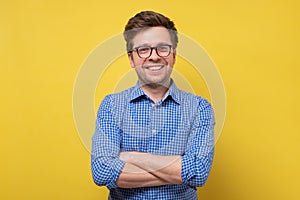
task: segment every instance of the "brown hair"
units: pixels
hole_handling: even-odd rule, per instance
[[[170,19],[163,15],[155,12],[153,11],[142,11],[130,19],[125,27],[124,33],[123,34],[126,41],[126,45],[127,51],[133,50],[132,49],[132,45],[133,47],[132,40],[136,34],[143,29],[151,27],[156,27],[160,26],[165,27],[169,31],[173,45],[173,49],[177,47],[178,40],[177,31],[174,24]]]

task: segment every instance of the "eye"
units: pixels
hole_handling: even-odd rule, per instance
[[[140,53],[143,54],[144,53],[148,53],[149,52],[151,48],[149,47],[140,47],[136,50]]]
[[[168,52],[170,48],[169,46],[164,45],[162,46],[158,46],[157,49],[161,52]]]

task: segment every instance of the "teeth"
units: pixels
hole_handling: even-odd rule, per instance
[[[155,71],[159,70],[163,68],[163,66],[150,66],[152,67],[147,67],[147,69],[154,71]]]

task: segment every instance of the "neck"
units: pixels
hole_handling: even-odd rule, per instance
[[[148,97],[155,103],[159,102],[164,96],[168,90],[170,86],[171,82],[169,80],[167,84],[147,84],[141,85],[141,88]]]

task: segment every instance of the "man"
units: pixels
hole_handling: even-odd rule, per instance
[[[151,11],[145,11],[137,14],[129,20],[125,28],[124,35],[127,45],[128,56],[130,64],[136,71],[138,78],[137,85],[122,92],[106,96],[99,107],[96,123],[96,128],[93,138],[91,161],[93,178],[95,183],[100,186],[106,186],[110,191],[109,199],[185,199],[190,200],[197,199],[196,188],[205,184],[211,168],[214,152],[214,117],[211,105],[204,98],[179,90],[170,76],[176,59],[176,49],[178,41],[176,29],[173,22],[161,14]]]

